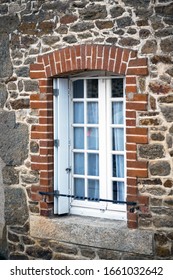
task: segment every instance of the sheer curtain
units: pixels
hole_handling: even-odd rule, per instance
[[[118,151],[124,151],[124,128],[113,128],[113,150]],[[119,125],[124,123],[123,110],[123,102],[113,102],[112,106],[113,120],[113,124]],[[115,161],[116,162],[112,165],[115,165],[116,172],[115,176],[119,178],[124,178],[124,155],[115,155],[114,159]],[[117,199],[120,200],[124,200],[124,182],[121,182],[117,181]]]

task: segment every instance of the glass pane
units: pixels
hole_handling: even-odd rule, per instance
[[[95,180],[89,179],[88,182],[88,197],[91,198],[92,201],[92,198],[97,199],[99,199],[99,180]]]
[[[74,111],[74,123],[82,123],[83,125],[84,121],[84,103],[82,102],[74,102],[74,109],[73,107]]]
[[[79,178],[75,178],[74,181],[74,195],[80,198],[77,199],[81,199],[83,198],[84,199],[85,194],[84,179]],[[76,199],[78,198],[74,198]]]
[[[124,182],[120,182],[114,181],[113,184],[113,200],[125,201],[124,200]]]
[[[112,158],[112,175],[113,177],[124,178],[124,156],[122,155],[113,155]]]
[[[116,98],[117,97],[123,97],[123,80],[122,78],[118,78],[116,79],[112,79],[112,97]]]
[[[124,129],[122,128],[113,128],[112,131],[112,149],[118,151],[124,151]]]
[[[88,175],[97,176],[99,176],[99,155],[97,154],[93,154],[89,153],[88,156]]]
[[[99,147],[98,142],[99,142],[98,139],[99,139],[98,136],[98,128],[94,128],[88,127],[87,130],[87,149],[94,150],[98,150],[98,145]]]
[[[74,128],[74,148],[77,149],[84,149],[84,128]]]
[[[87,98],[98,98],[98,80],[96,79],[89,79],[91,80],[87,80]]]
[[[77,174],[84,175],[84,154],[82,153],[74,153],[74,174]]]
[[[83,84],[84,86],[84,81],[82,80],[76,80],[78,81],[74,81],[73,84],[73,98],[84,98],[84,88]]]
[[[87,120],[89,124],[98,124],[98,103],[96,102],[88,102],[87,105]]]
[[[112,124],[123,124],[124,122],[124,117],[123,106],[123,102],[113,102],[112,105]]]

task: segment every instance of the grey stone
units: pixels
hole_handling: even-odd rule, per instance
[[[156,186],[151,186],[147,187],[143,186],[142,188],[139,188],[140,193],[146,194],[146,193],[150,194],[154,196],[161,196],[165,194],[166,194],[166,190],[162,187]]]
[[[149,37],[151,33],[150,32],[148,29],[140,29],[139,34],[140,38],[144,39]]]
[[[21,99],[17,99],[13,101],[10,101],[10,102],[12,109],[16,110],[23,109],[29,109],[30,104],[30,100],[26,98],[19,98]]]
[[[114,221],[112,224],[112,221],[104,219],[100,219],[89,217],[80,217],[74,216],[62,217],[59,219],[47,219],[43,217],[35,216],[31,216],[30,219],[30,231],[32,237],[43,238],[46,236],[49,239],[53,239],[58,241],[71,243],[94,247],[100,249],[108,249],[126,252],[141,253],[149,255],[153,253],[152,250],[152,233],[149,231],[133,230],[129,230],[127,227],[126,222],[122,221]]]
[[[169,37],[165,39],[161,40],[160,46],[162,51],[165,53],[169,53],[173,51],[173,36]]]
[[[37,81],[28,80],[24,80],[24,85],[26,93],[27,92],[38,92],[39,88],[38,83]]]
[[[123,2],[124,2],[126,6],[133,6],[134,8],[141,7],[148,8],[149,4],[150,4],[150,0],[144,0],[146,1],[140,0],[136,2],[133,0],[123,0]]]
[[[19,242],[19,236],[11,232],[8,232],[8,239],[11,241],[17,243],[15,242]]]
[[[171,3],[167,5],[157,6],[156,5],[155,10],[156,14],[160,15],[164,17],[172,17],[173,11],[173,3]]]
[[[85,8],[81,10],[79,10],[79,12],[81,19],[85,20],[89,20],[102,19],[106,18],[107,14],[106,7],[105,5],[98,5],[100,4],[94,5],[96,4],[92,5],[92,4],[90,5]]]
[[[165,138],[163,134],[161,133],[155,133],[151,134],[151,139],[155,141],[163,141]]]
[[[125,11],[125,9],[120,6],[116,6],[116,4],[114,7],[110,9],[110,13],[113,18],[115,18],[121,16]]]
[[[7,87],[3,84],[0,84],[0,109],[3,108],[5,103],[7,99],[8,94],[6,88]]]
[[[170,68],[165,72],[168,73],[172,78],[173,76],[173,67],[171,68]]]
[[[116,20],[118,21],[116,21],[117,23],[118,28],[123,28],[128,26],[129,28],[129,26],[134,24],[134,23],[131,17],[127,16],[126,17],[122,17]]]
[[[28,260],[29,259],[28,256],[25,255],[20,253],[11,253],[10,256],[10,258],[8,259],[13,260]]]
[[[139,45],[140,41],[136,39],[135,39],[132,37],[126,37],[124,38],[123,38],[119,40],[119,44],[122,46],[126,46],[130,47],[134,46]]]
[[[168,55],[163,55],[165,56],[161,55],[155,55],[151,58],[151,62],[154,64],[160,63],[171,64],[173,63],[172,57]]]
[[[18,171],[13,168],[15,167],[9,166],[5,166],[2,171],[3,179],[3,183],[6,184],[11,185],[11,184],[15,185],[13,184],[18,184],[19,182],[19,173]]]
[[[21,238],[21,242],[25,244],[26,245],[31,245],[35,244],[35,241],[31,238],[28,236],[24,235],[19,238]]]
[[[163,115],[167,122],[173,122],[173,107],[168,105],[163,105],[165,106],[161,105],[160,104],[160,108]]]
[[[78,23],[77,23],[71,26],[71,31],[76,32],[81,32],[92,29],[93,27],[94,29],[94,24],[91,22],[80,22]]]
[[[164,156],[164,149],[163,145],[157,144],[149,144],[147,145],[140,145],[139,148],[139,155],[141,158],[150,159],[163,158]]]
[[[25,66],[24,66],[17,68],[15,71],[17,76],[20,77],[29,77],[29,67]]]
[[[158,99],[159,102],[162,103],[173,103],[173,95],[166,95],[168,96],[163,96],[159,98]]]
[[[16,15],[4,15],[6,16],[1,16],[0,19],[0,33],[10,33],[14,31],[18,26],[20,22],[19,21],[19,17]]]
[[[28,210],[25,192],[20,188],[5,187],[5,210],[6,208],[5,215],[5,220],[7,225],[23,225],[27,220],[29,216],[28,214]]]
[[[144,54],[148,54],[152,53],[152,54],[156,52],[157,48],[157,41],[155,40],[147,40],[145,44],[143,46],[141,50],[141,53]]]
[[[67,254],[71,254],[75,255],[79,252],[78,251],[75,245],[71,245],[59,242],[51,241],[49,243],[50,248],[55,252],[63,253]]]
[[[76,37],[73,35],[69,35],[64,37],[63,36],[63,41],[64,41],[70,44],[76,43],[77,41]]]
[[[173,218],[171,217],[169,217],[165,215],[163,215],[161,220],[160,216],[157,216],[153,217],[153,223],[155,227],[160,228],[165,228],[163,227],[172,228],[173,226]]]
[[[149,169],[152,176],[166,176],[170,174],[171,166],[170,168],[170,163],[167,161],[157,161],[159,162],[150,163],[149,165]]]
[[[16,123],[15,120],[15,112],[0,111],[0,132],[1,130],[0,137],[0,151],[1,157],[6,164],[9,165],[18,165],[22,164],[25,159],[27,158],[28,152],[28,129],[26,125],[24,124]]]
[[[173,35],[173,31],[172,27],[168,27],[170,28],[165,28],[161,29],[156,32],[155,33],[156,36],[159,37],[164,37],[168,36]]]
[[[30,256],[35,258],[36,259],[50,260],[52,257],[52,252],[49,248],[47,249],[41,248],[41,247],[37,245],[35,246],[30,246],[26,248],[26,254],[28,254]]]
[[[12,74],[13,70],[10,56],[9,49],[9,42],[8,35],[4,33],[0,37],[0,78],[9,78]],[[1,22],[0,25],[1,27]],[[0,18],[1,20],[1,16]]]

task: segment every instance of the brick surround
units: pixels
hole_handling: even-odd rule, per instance
[[[38,56],[36,64],[30,64],[30,78],[38,81],[39,87],[39,93],[30,95],[30,109],[38,111],[38,124],[33,124],[31,130],[31,141],[35,141],[39,146],[39,152],[31,155],[31,170],[39,170],[39,184],[31,186],[31,200],[39,202],[40,209],[40,215],[47,216],[51,216],[53,212],[53,197],[48,197],[44,203],[38,191],[52,191],[53,189],[53,99],[53,88],[52,83],[53,77],[63,76],[67,76],[72,73],[90,70],[101,70],[113,72],[118,75],[122,75],[125,77],[126,89],[126,126],[127,176],[127,201],[137,201],[140,211],[147,212],[149,198],[144,195],[138,195],[137,182],[137,178],[148,178],[148,172],[147,161],[139,161],[137,157],[137,148],[138,144],[148,144],[148,128],[137,125],[137,113],[147,111],[148,97],[147,93],[138,93],[137,80],[137,76],[146,76],[148,72],[147,58],[139,58],[136,51],[113,46],[101,45],[76,45],[71,47],[67,47],[53,52]],[[138,222],[138,211],[133,212],[128,212],[128,228],[137,228]]]

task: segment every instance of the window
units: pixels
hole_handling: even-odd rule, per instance
[[[125,112],[124,81],[122,77],[76,77],[68,79],[58,79],[54,80],[54,92],[56,93],[58,88],[59,94],[55,98],[54,102],[55,122],[55,139],[58,144],[55,148],[55,190],[58,190],[60,194],[69,194],[75,197],[70,198],[66,197],[55,198],[55,208],[55,213],[61,214],[67,212],[74,214],[115,219],[126,219],[126,205],[114,201],[125,201],[126,197],[125,138]],[[62,211],[61,208],[67,209]]]

